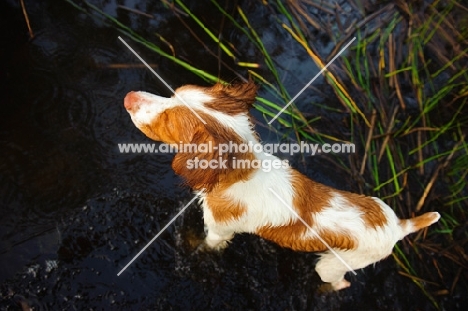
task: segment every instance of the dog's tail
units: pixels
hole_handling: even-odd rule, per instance
[[[429,212],[424,214],[410,219],[406,219],[400,220],[400,226],[402,230],[402,235],[400,239],[404,238],[407,235],[429,226],[438,221],[441,215],[437,212]]]

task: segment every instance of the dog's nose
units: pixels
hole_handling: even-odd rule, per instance
[[[137,97],[137,96],[136,92],[132,91],[125,96],[124,101],[124,107],[128,110],[132,110],[137,102],[138,102]]]

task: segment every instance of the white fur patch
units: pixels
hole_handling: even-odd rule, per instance
[[[332,193],[333,196],[330,200],[328,205],[322,211],[313,214],[314,223],[317,230],[329,230],[346,234],[353,232],[362,231],[366,230],[366,227],[362,218],[362,213],[355,207],[338,193]]]
[[[291,178],[290,169],[282,170],[274,169],[268,172],[258,169],[253,174],[250,180],[238,182],[232,185],[224,192],[230,199],[240,203],[247,207],[247,212],[237,219],[223,225],[225,230],[235,232],[245,232],[254,233],[260,228],[269,225],[276,226],[280,226],[290,222],[294,217],[287,207],[286,207],[267,189],[272,188],[288,205],[292,207],[293,199],[293,188],[291,182]],[[205,222],[210,228],[218,226],[211,213],[208,207],[204,205],[205,218]],[[257,158],[272,160],[277,158],[267,154],[261,153],[256,154]]]

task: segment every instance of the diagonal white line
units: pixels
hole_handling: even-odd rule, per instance
[[[272,188],[268,188],[281,202],[284,205],[292,212],[294,216],[302,222],[316,237],[317,238],[328,248],[330,252],[334,254],[353,274],[357,275],[357,273],[351,268],[349,264],[347,264],[345,260],[340,256],[329,246],[327,242],[323,240],[317,232],[299,216],[296,211],[295,211],[277,194]]]
[[[151,241],[147,243],[147,244],[135,257],[116,275],[119,276],[124,272],[152,243],[178,218],[190,205],[193,202],[200,196],[197,195],[189,201],[173,218],[173,219],[166,224],[156,235]]]
[[[327,65],[320,70],[320,72],[315,75],[310,82],[305,85],[299,92],[296,96],[295,96],[276,114],[274,118],[269,121],[268,124],[270,124],[279,117],[279,115],[283,113],[287,107],[303,93],[315,80],[317,78],[326,70],[328,66],[332,64],[349,46],[356,38],[355,36],[350,42],[346,44],[346,46],[341,49],[332,59]]]
[[[166,81],[151,68],[143,58],[138,55],[135,50],[129,46],[120,36],[118,36],[119,40],[121,40],[128,49],[133,52],[136,57],[157,77],[180,101],[191,110],[191,111],[202,123],[206,125],[206,123],[200,115],[183,100]]]

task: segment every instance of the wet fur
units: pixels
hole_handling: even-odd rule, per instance
[[[172,166],[175,172],[184,178],[187,184],[200,194],[207,234],[204,242],[209,248],[220,249],[226,247],[235,234],[244,232],[253,233],[278,244],[298,251],[321,252],[320,258],[315,268],[322,280],[336,290],[351,286],[344,278],[349,269],[334,255],[337,254],[354,270],[366,267],[390,255],[395,244],[407,235],[437,222],[440,216],[437,212],[432,212],[410,219],[402,220],[397,217],[391,208],[380,199],[337,190],[313,181],[292,168],[284,167],[267,172],[260,169],[236,169],[230,164],[233,159],[271,161],[278,158],[264,153],[233,153],[223,155],[222,159],[227,159],[228,167],[223,169],[187,169],[187,161],[196,157],[209,160],[218,159],[218,153],[194,153],[178,153],[173,160]],[[189,143],[197,144],[211,142],[214,146],[231,142],[239,143],[259,142],[258,136],[254,131],[249,110],[254,102],[257,90],[256,85],[251,82],[234,85],[217,84],[211,87],[187,85],[176,89],[177,96],[166,98],[144,92],[130,92],[123,102],[135,125],[150,138],[170,144]],[[291,206],[336,253],[333,254],[322,241],[297,219],[289,211],[272,193],[270,189],[279,195],[287,205]],[[190,106],[207,124],[202,122],[186,105]]]

